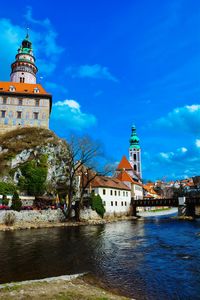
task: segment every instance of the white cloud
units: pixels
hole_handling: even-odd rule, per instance
[[[78,102],[74,100],[66,100],[62,101],[59,101],[54,104],[56,106],[67,106],[71,108],[73,108],[79,111],[80,113],[80,106]]]
[[[113,75],[111,73],[108,69],[107,67],[99,65],[100,64],[96,64],[92,65],[82,65],[78,67],[68,67],[65,72],[71,74],[72,78],[88,78],[103,79],[110,80],[116,82],[118,82],[118,79]]]
[[[166,152],[160,152],[160,155],[162,158],[167,160],[173,157],[174,155],[174,153],[172,152],[164,153]]]
[[[24,17],[29,23],[31,25],[30,38],[33,44],[33,50],[36,57],[36,64],[38,67],[40,73],[48,75],[52,74],[56,70],[57,62],[64,49],[56,43],[57,34],[53,27],[51,23],[48,19],[41,20],[37,20],[32,17],[32,9],[29,7]],[[0,46],[1,50],[0,55],[0,76],[1,80],[9,80],[10,68],[11,63],[13,62],[18,49],[20,45],[26,34],[26,28],[13,23],[10,19],[0,18]]]
[[[168,113],[165,117],[160,118],[154,122],[154,127],[155,125],[158,129],[165,128],[171,129],[173,133],[177,133],[179,130],[180,134],[188,132],[189,133],[195,133],[199,132],[200,124],[200,105],[196,104],[192,104],[194,105],[187,105],[182,107],[176,108],[172,111]]]
[[[189,150],[185,147],[182,147],[178,149],[176,150],[182,153],[185,153]]]
[[[95,125],[96,123],[96,119],[94,115],[82,112],[80,104],[75,100],[71,99],[67,99],[63,101],[59,101],[53,104],[51,118],[51,126],[53,130],[58,131],[62,133],[66,131],[71,130],[81,131]]]
[[[196,139],[195,143],[196,145],[196,147],[200,148],[200,139]]]

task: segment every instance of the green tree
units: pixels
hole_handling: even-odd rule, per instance
[[[15,191],[12,198],[12,204],[11,208],[14,210],[19,211],[21,210],[22,203],[17,192]]]
[[[105,211],[104,204],[103,206],[102,197],[101,199],[100,195],[95,195],[93,192],[91,195],[91,200],[90,204],[92,209],[94,210],[103,218]]]
[[[11,183],[4,182],[0,182],[0,194],[3,195],[7,195],[15,193],[13,192],[16,191],[16,186]]]
[[[40,196],[38,195],[43,195],[45,191],[46,185],[45,186],[46,181],[48,168],[47,165],[47,159],[46,155],[42,155],[39,160],[32,160],[28,162],[21,167],[21,171],[22,175],[19,180],[19,183],[18,183],[20,190],[24,191],[25,189],[29,195]]]

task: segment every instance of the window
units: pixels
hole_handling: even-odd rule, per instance
[[[5,96],[3,99],[3,104],[6,104],[7,102],[7,98]]]
[[[18,101],[18,105],[21,106],[22,106],[22,99],[19,99]]]
[[[115,196],[117,196],[117,191],[113,192],[115,193]]]
[[[35,106],[37,106],[38,108],[39,104],[39,99],[36,99],[35,102]]]
[[[113,191],[111,189],[110,191],[110,195],[112,196],[113,195]]]
[[[123,190],[123,196],[125,196],[125,192]]]
[[[39,89],[37,87],[35,88],[34,89],[34,93],[39,93]]]
[[[118,191],[118,195],[120,196],[120,191]]]
[[[134,160],[136,160],[136,154],[134,154]]]
[[[22,112],[21,111],[17,111],[17,118],[20,119],[22,118]]]
[[[38,112],[34,112],[33,115],[34,120],[38,120],[39,113]]]
[[[124,205],[127,206],[127,202],[125,201]]]
[[[15,91],[15,87],[14,86],[10,86],[9,90],[13,92]]]
[[[117,201],[115,201],[115,206],[117,206]]]
[[[103,200],[103,205],[106,206],[106,202],[104,201]]]
[[[137,171],[137,167],[138,166],[134,165],[134,171]]]
[[[103,189],[103,195],[106,195],[106,191],[107,190]]]
[[[113,201],[111,201],[111,206],[113,206]]]
[[[5,118],[6,114],[6,112],[7,111],[3,110],[1,112],[1,117],[4,118]]]
[[[25,78],[24,77],[20,77],[20,83],[24,83],[25,82]]]
[[[128,196],[128,192],[126,192],[126,196]]]
[[[123,206],[123,200],[121,203],[121,206]]]

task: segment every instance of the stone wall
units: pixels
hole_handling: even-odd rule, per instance
[[[0,211],[0,224],[4,224],[4,221],[5,215],[11,212],[15,214],[15,223],[19,223],[24,222],[31,223],[54,222],[62,222],[66,219],[65,218],[61,210],[61,209],[54,210],[48,209],[50,210],[43,210],[39,211],[35,210],[26,210],[18,212],[9,210],[10,211],[3,211],[5,210]]]

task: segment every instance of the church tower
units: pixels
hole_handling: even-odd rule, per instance
[[[11,70],[10,80],[11,82],[22,83],[36,84],[36,74],[38,70],[35,64],[35,58],[33,55],[32,45],[27,32],[27,34],[20,47],[14,61],[11,66],[12,72]]]
[[[135,172],[142,178],[141,158],[141,149],[139,143],[139,139],[136,132],[136,128],[133,124],[131,131],[132,130],[130,139],[129,156],[129,160],[132,167]]]

